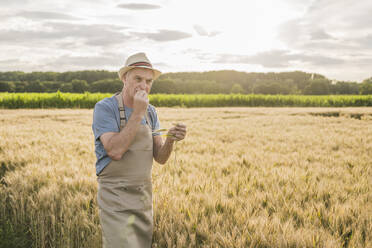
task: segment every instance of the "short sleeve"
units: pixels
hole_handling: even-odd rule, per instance
[[[95,105],[93,115],[93,124],[92,126],[95,138],[95,140],[98,140],[101,135],[107,132],[119,132],[115,115],[114,111],[106,104],[103,102],[99,102]]]
[[[157,115],[156,110],[153,106],[151,106],[150,111],[150,113],[152,121],[152,131],[154,131],[160,129],[160,123]],[[153,136],[157,136],[162,134],[161,133],[153,133]]]

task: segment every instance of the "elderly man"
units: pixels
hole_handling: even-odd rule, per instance
[[[164,164],[170,156],[174,142],[184,139],[186,134],[186,125],[178,124],[169,129],[167,137],[164,143],[160,134],[154,131],[160,128],[159,121],[154,107],[149,104],[148,96],[154,80],[162,73],[154,68],[144,53],[138,53],[129,57],[119,72],[119,76],[124,85],[121,92],[100,101],[95,105],[92,126],[95,138],[95,150],[97,158],[96,167],[96,173],[98,177],[98,192],[97,199],[102,230],[103,242],[103,247],[128,247],[132,248],[139,247],[151,247],[153,228],[153,218],[151,174],[153,158],[160,164]]]

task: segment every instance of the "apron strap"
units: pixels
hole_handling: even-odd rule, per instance
[[[118,102],[118,105],[120,117],[120,129],[121,131],[124,127],[126,123],[125,112],[124,104],[123,103],[122,92],[118,93],[116,93],[115,96]]]
[[[147,110],[145,116],[147,124],[149,127],[152,132],[152,122],[150,120],[152,119],[149,117],[149,113]]]

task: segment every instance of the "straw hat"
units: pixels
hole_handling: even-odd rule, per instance
[[[125,73],[134,68],[144,68],[152,70],[154,72],[154,76],[153,80],[154,80],[159,77],[161,73],[160,71],[153,68],[151,63],[149,59],[147,57],[145,53],[141,52],[142,53],[137,53],[132,55],[128,57],[125,63],[125,66],[121,68],[118,72],[119,78],[122,79],[122,77]]]

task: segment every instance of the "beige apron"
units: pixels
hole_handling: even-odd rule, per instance
[[[146,112],[147,125],[140,125],[139,129],[132,143],[119,161],[112,160],[103,170],[98,176],[98,191],[97,200],[99,208],[100,219],[102,231],[103,247],[108,248],[122,248],[151,247],[153,230],[152,188],[151,179],[151,174],[153,159],[153,147],[152,130],[149,119],[148,112]],[[118,101],[120,116],[120,131],[125,127],[125,115],[122,94],[117,93],[115,96]]]

